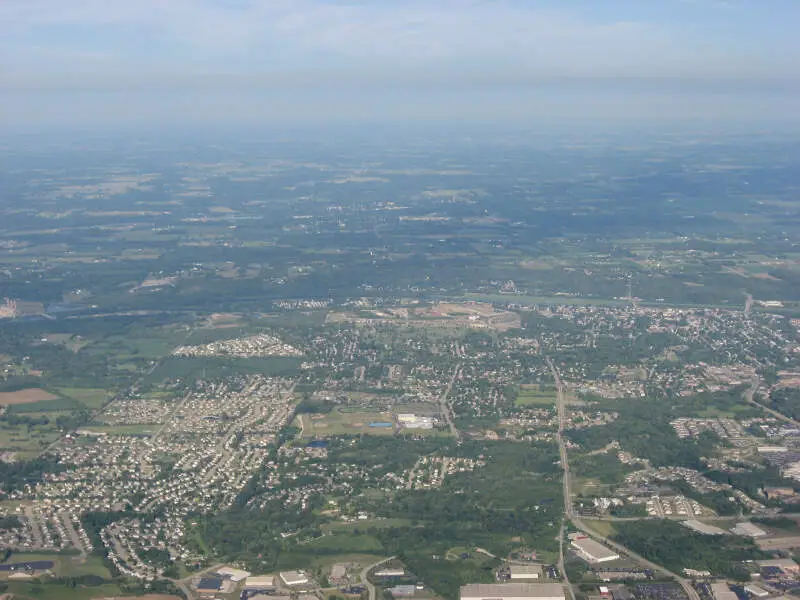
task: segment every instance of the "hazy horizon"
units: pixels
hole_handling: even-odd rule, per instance
[[[0,7],[2,124],[21,130],[43,126],[90,126],[161,124],[246,124],[358,122],[545,123],[549,121],[596,120],[651,122],[798,122],[800,118],[800,73],[796,67],[800,42],[792,28],[800,16],[800,5],[790,0],[664,0],[656,3],[627,0],[576,0],[571,2],[506,0],[381,2],[306,0],[106,1],[6,0]]]

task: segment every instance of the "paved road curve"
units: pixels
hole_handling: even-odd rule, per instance
[[[369,581],[368,576],[369,571],[379,566],[396,558],[396,555],[382,560],[381,560],[366,567],[361,571],[360,577],[363,583],[367,588],[369,592],[369,600],[376,600],[376,590],[374,585]]]

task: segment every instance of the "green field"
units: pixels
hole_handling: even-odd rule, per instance
[[[79,554],[41,553],[31,553],[21,552],[12,554],[3,564],[7,564],[31,561],[53,561],[55,565],[53,571],[58,577],[74,577],[88,575],[98,576],[109,580],[113,577],[100,556],[90,556],[81,562]]]
[[[526,387],[522,386],[515,400],[515,406],[555,406],[557,398],[555,389],[548,386],[542,391],[539,386],[531,387]]]
[[[394,427],[368,427],[371,422],[393,422],[393,414],[386,412],[370,412],[362,411],[346,412],[335,410],[316,418],[306,414],[299,417],[303,419],[303,437],[313,437],[318,436],[356,434],[381,435],[395,435]]]
[[[159,425],[155,424],[147,424],[143,425],[124,425],[116,426],[92,425],[82,428],[83,429],[89,431],[105,433],[109,435],[147,435],[154,434],[158,429]]]
[[[91,600],[99,598],[113,597],[122,595],[122,591],[118,586],[111,584],[106,584],[98,586],[81,586],[74,588],[63,585],[43,583],[8,581],[8,592],[14,594],[14,599],[25,600]]]
[[[76,400],[88,408],[94,410],[101,408],[110,396],[106,390],[98,388],[85,388],[63,387],[56,391],[62,396]]]

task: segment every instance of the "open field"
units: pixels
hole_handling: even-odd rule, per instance
[[[41,553],[33,553],[21,552],[12,554],[3,564],[38,561],[54,561],[53,573],[60,577],[73,577],[91,575],[111,580],[112,576],[101,557],[91,555],[81,562],[77,554]]]
[[[81,586],[73,589],[62,585],[48,584],[42,584],[35,582],[22,582],[14,581],[8,583],[8,592],[12,593],[14,600],[92,600],[102,598],[117,597],[121,591],[118,586],[111,584],[106,584],[98,586]]]
[[[41,388],[28,388],[12,392],[0,392],[0,405],[10,405],[27,404],[49,400],[54,400],[59,397]]]
[[[82,430],[99,433],[105,433],[112,436],[117,435],[150,435],[155,433],[159,426],[156,424],[146,424],[142,425],[125,425],[115,426],[93,425],[81,428]]]
[[[523,384],[515,401],[515,406],[554,406],[556,401],[556,394],[555,389],[551,388],[541,390],[538,385],[527,386]]]
[[[315,414],[311,415],[305,414],[300,416],[303,420],[303,431],[304,437],[356,434],[381,435],[394,435],[394,427],[369,427],[370,423],[380,422],[385,423],[393,423],[393,416],[391,412],[367,412],[363,411],[345,412],[334,410],[327,414],[321,415]]]
[[[59,388],[58,391],[62,396],[74,399],[90,409],[97,409],[101,408],[108,398],[108,394],[106,390],[98,388],[68,388]]]

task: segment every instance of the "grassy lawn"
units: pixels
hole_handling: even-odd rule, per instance
[[[398,518],[389,518],[385,519],[371,519],[358,521],[350,523],[344,522],[337,522],[325,524],[321,528],[324,533],[353,530],[357,528],[361,529],[374,528],[405,527],[410,526],[412,522],[410,519]]]
[[[556,402],[556,393],[555,389],[549,387],[543,390],[539,389],[538,385],[530,387],[522,386],[515,401],[515,406],[554,406]]]
[[[616,534],[616,530],[614,527],[612,522],[606,521],[586,520],[582,522],[598,535],[604,537],[610,537]]]
[[[154,424],[147,424],[143,425],[129,425],[113,426],[93,425],[82,428],[89,431],[108,433],[108,435],[136,435],[153,434],[157,431],[159,426]]]
[[[375,422],[393,422],[393,417],[391,413],[367,412],[344,412],[335,410],[319,418],[313,418],[309,415],[302,415],[304,427],[304,437],[332,435],[353,434],[386,435],[394,435],[394,427],[370,427],[369,424]]]
[[[101,408],[108,397],[107,391],[99,388],[72,388],[64,387],[57,390],[60,395],[73,399],[91,409],[97,409]]]
[[[112,584],[88,587],[84,586],[73,589],[66,586],[46,583],[24,582],[15,582],[8,582],[8,592],[14,594],[14,599],[25,600],[90,600],[98,598],[113,597],[122,595],[119,587]]]

